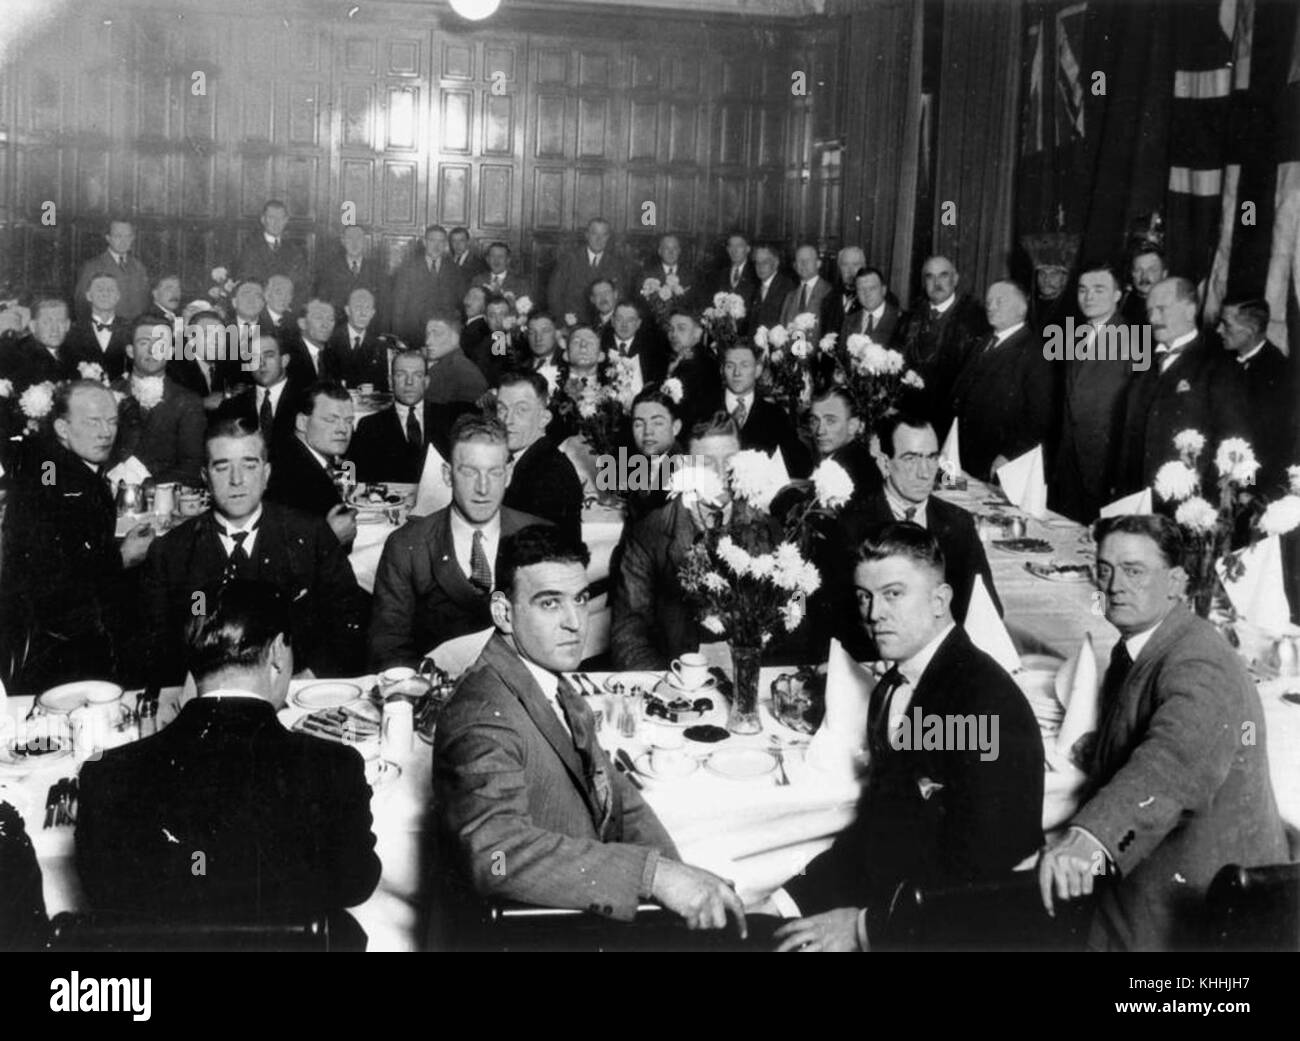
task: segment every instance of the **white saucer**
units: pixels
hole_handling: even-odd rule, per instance
[[[669,670],[665,675],[664,680],[665,684],[677,692],[686,695],[701,693],[714,688],[718,685],[715,678],[711,675],[706,678],[704,682],[694,687],[688,687],[683,685],[677,674]]]
[[[310,711],[342,706],[358,699],[362,694],[361,688],[351,683],[336,681],[324,681],[312,683],[289,695],[289,701],[297,707]]]

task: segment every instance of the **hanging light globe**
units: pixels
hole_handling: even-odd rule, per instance
[[[456,13],[467,20],[478,21],[489,17],[496,12],[500,5],[501,0],[450,0],[450,5]]]

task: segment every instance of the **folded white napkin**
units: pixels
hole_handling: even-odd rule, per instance
[[[411,511],[411,516],[424,516],[434,513],[450,504],[452,496],[451,488],[444,478],[443,473],[444,459],[433,445],[428,445],[423,471],[418,486],[415,504]]]
[[[781,448],[777,445],[771,456],[771,473],[775,484],[779,487],[785,487],[790,481],[790,475]]]
[[[948,460],[958,473],[963,472],[960,458],[959,441],[959,419],[954,419],[940,452],[941,458]]]
[[[133,455],[110,470],[106,476],[115,488],[120,481],[129,484],[141,484],[151,476],[150,472],[138,458]]]
[[[477,660],[484,647],[494,632],[492,627],[448,640],[434,648],[425,656],[432,658],[436,666],[448,674],[452,679],[456,679]]]
[[[998,613],[981,575],[976,575],[966,616],[963,625],[973,644],[995,659],[1009,674],[1021,666],[1020,657],[1002,619]]]
[[[825,699],[826,711],[822,724],[810,743],[807,759],[821,770],[839,778],[852,780],[856,771],[856,759],[865,745],[870,696],[877,680],[868,668],[854,661],[843,648],[838,640],[832,639],[828,655]]]
[[[639,356],[632,356],[627,359],[631,373],[631,392],[633,396],[639,394],[643,388],[644,384],[643,376],[641,366],[641,361]]]
[[[1273,535],[1240,552],[1240,557],[1245,569],[1239,578],[1230,582],[1225,579],[1226,568],[1222,559],[1216,563],[1216,570],[1227,594],[1237,612],[1258,627],[1273,636],[1283,635],[1290,627],[1290,611],[1283,582],[1280,536]]]
[[[1058,700],[1065,706],[1065,713],[1056,740],[1055,748],[1059,755],[1068,758],[1073,747],[1080,738],[1097,729],[1099,709],[1100,676],[1091,634],[1085,632],[1083,642],[1073,656],[1062,666],[1057,675],[1055,687]]]
[[[594,495],[597,491],[597,464],[590,447],[584,437],[575,434],[565,439],[560,445],[560,450],[571,462],[583,488],[584,495]]]
[[[997,476],[1003,490],[1011,502],[1031,516],[1040,519],[1047,515],[1047,496],[1042,447],[1037,446],[1030,451],[1005,464],[997,470]]]
[[[1139,492],[1121,498],[1101,508],[1100,517],[1104,518],[1113,516],[1136,515],[1149,515],[1153,513],[1153,502],[1152,489],[1148,487]]]

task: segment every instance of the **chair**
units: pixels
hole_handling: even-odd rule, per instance
[[[306,951],[326,952],[341,949],[333,935],[332,916],[322,913],[307,917],[284,917],[223,921],[174,919],[165,921],[115,915],[64,912],[54,917],[46,946],[48,950],[88,952],[203,951],[241,952]]]
[[[1226,865],[1216,874],[1206,894],[1206,908],[1211,947],[1232,951],[1300,951],[1300,862],[1251,868],[1245,868],[1235,864]]]
[[[23,951],[40,949],[48,927],[43,892],[41,870],[31,841],[26,831],[23,819],[15,807],[5,800],[0,791],[0,951]]]
[[[1055,903],[1055,919],[1043,908],[1036,871],[1024,871],[1002,878],[948,887],[932,887],[905,880],[896,888],[883,929],[872,940],[872,948],[922,950],[1082,950],[1086,942],[1093,901],[1089,898]]]

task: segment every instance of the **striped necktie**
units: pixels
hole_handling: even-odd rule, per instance
[[[596,811],[591,815],[602,842],[610,838],[614,804],[612,788],[596,743],[593,720],[590,709],[567,681],[561,676],[557,689],[557,699],[569,727],[588,788]]]

